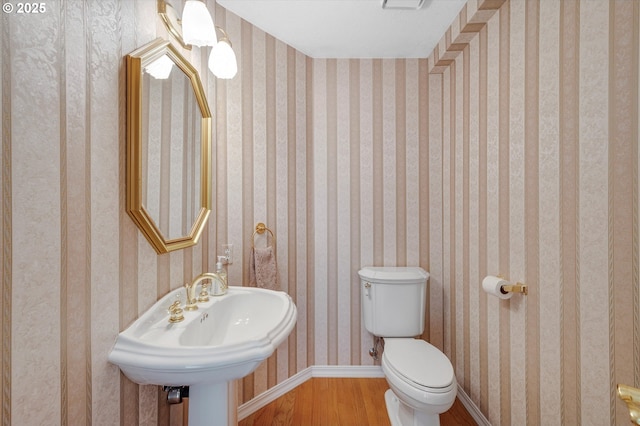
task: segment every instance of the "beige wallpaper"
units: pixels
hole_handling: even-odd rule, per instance
[[[370,365],[371,336],[361,327],[357,273],[360,265],[421,265],[431,272],[426,336],[452,359],[459,383],[492,424],[624,424],[624,409],[613,393],[617,382],[640,386],[640,290],[638,286],[638,107],[639,5],[633,0],[533,1],[470,1],[428,60],[312,60],[217,6],[216,21],[228,31],[239,59],[239,75],[231,81],[215,81],[208,72],[201,73],[215,121],[214,211],[200,243],[191,249],[157,256],[124,210],[124,84],[122,56],[165,32],[155,13],[155,0],[47,1],[47,12],[38,16],[0,16],[2,86],[2,363],[2,424],[182,424],[182,407],[166,405],[157,387],[134,385],[105,360],[116,334],[166,292],[212,266],[221,244],[234,243],[235,261],[228,269],[231,285],[244,282],[255,222],[265,222],[276,234],[280,285],[293,296],[299,311],[298,326],[273,357],[237,386],[242,403],[312,365]],[[482,277],[490,273],[529,283],[531,294],[504,303],[479,291]],[[199,69],[205,69],[207,57],[196,49],[187,55]]]
[[[470,2],[430,59],[430,126],[435,126],[430,137],[430,179],[439,181],[429,196],[434,228],[442,227],[442,234],[431,234],[430,255],[431,285],[442,284],[445,320],[444,350],[451,358],[460,384],[493,424],[582,424],[587,425],[626,424],[629,416],[615,394],[616,383],[640,384],[640,313],[638,277],[638,1],[509,2],[484,25],[477,25],[490,14]],[[530,295],[502,301],[480,293],[478,284],[486,274],[498,274],[530,285]]]

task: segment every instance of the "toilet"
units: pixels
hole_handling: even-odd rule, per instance
[[[424,269],[417,267],[364,267],[358,272],[361,280],[362,314],[365,328],[375,336],[383,339],[384,347],[381,364],[386,379],[390,387],[385,394],[386,407],[392,426],[440,426],[439,415],[448,410],[452,406],[457,394],[457,384],[451,362],[438,348],[423,340],[414,338],[423,333],[425,316],[426,286],[429,275]],[[370,352],[375,354],[376,346]]]

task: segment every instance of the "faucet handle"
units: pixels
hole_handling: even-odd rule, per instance
[[[180,300],[176,300],[169,306],[168,311],[170,313],[171,313],[177,309],[181,308],[180,307]]]
[[[169,322],[171,323],[175,323],[180,322],[184,320],[183,310],[180,306],[180,302],[181,301],[177,300],[176,301],[172,303],[168,309],[168,311],[170,315]]]
[[[206,283],[207,282],[202,282],[202,289],[197,299],[198,302],[207,302],[211,299],[209,299],[209,294],[207,289],[210,284]]]

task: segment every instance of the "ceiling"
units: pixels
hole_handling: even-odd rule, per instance
[[[217,0],[218,4],[281,41],[312,58],[427,58],[465,4],[467,0],[425,0],[419,9],[391,9],[382,7],[382,0]],[[389,4],[394,3],[410,0],[388,0]]]

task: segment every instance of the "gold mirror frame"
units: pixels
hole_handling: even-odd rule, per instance
[[[126,203],[127,212],[155,250],[159,254],[181,249],[197,244],[211,210],[211,193],[210,189],[211,171],[210,155],[211,151],[211,115],[200,78],[197,71],[176,49],[169,41],[159,38],[125,56],[127,80],[127,158],[126,165],[127,175],[126,190],[127,194]],[[200,125],[201,133],[200,172],[200,208],[188,235],[172,239],[166,238],[145,207],[143,198],[145,181],[143,177],[143,145],[148,141],[142,140],[143,130],[143,73],[145,68],[164,55],[168,56],[172,61],[189,79],[202,117]]]

